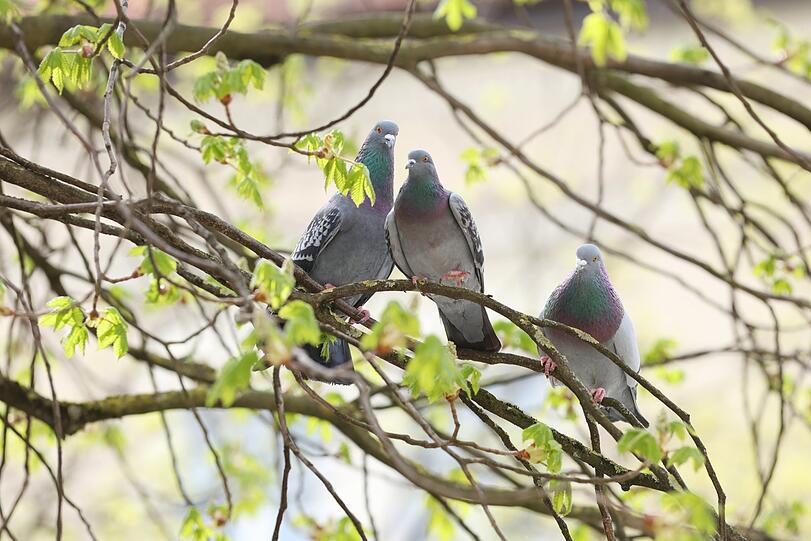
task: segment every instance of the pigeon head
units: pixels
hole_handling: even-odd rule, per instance
[[[584,244],[577,248],[576,254],[577,260],[576,273],[584,273],[593,274],[605,269],[602,254],[599,248],[592,244]]]
[[[551,295],[545,309],[545,317],[583,330],[601,341],[608,340],[616,331],[624,314],[624,310],[617,294],[610,282],[604,263],[602,254],[598,247],[591,244],[583,244],[577,250],[577,263],[575,269],[569,276]]]
[[[423,150],[414,150],[409,153],[406,168],[409,172],[407,182],[426,180],[437,180],[438,177],[435,165],[429,153]]]
[[[364,141],[355,160],[367,166],[378,203],[373,206],[378,210],[385,211],[392,206],[393,200],[394,154],[394,147],[399,130],[396,123],[386,120],[381,120],[373,127]]]
[[[369,147],[376,150],[387,150],[392,151],[396,141],[396,138],[399,132],[399,128],[397,124],[388,120],[381,120],[372,129],[368,135],[363,145],[365,147]]]

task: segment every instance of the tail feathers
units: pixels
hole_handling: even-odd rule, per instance
[[[304,348],[311,359],[328,368],[337,368],[339,367],[352,369],[352,358],[348,343],[340,338],[328,345],[328,349],[326,356],[322,355],[322,347],[305,345]],[[352,383],[350,378],[336,376],[332,378],[326,378],[312,377],[316,380],[345,385]]]
[[[482,340],[476,342],[472,342],[465,338],[464,334],[439,310],[439,314],[445,329],[448,340],[454,342],[457,348],[471,349],[490,352],[496,352],[500,350],[502,345],[493,328],[485,309],[481,306],[483,332],[484,336]]]
[[[636,400],[636,389],[628,387],[626,391],[618,402],[627,408],[644,428],[648,428],[650,424],[646,418],[640,413]],[[628,422],[624,415],[614,408],[608,407],[607,412],[609,419],[613,422],[621,421]]]

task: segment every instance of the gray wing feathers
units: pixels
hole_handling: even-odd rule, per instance
[[[482,288],[484,290],[483,273],[484,256],[481,241],[476,226],[469,209],[461,196],[456,193],[451,193],[449,197],[449,207],[456,221],[463,233],[465,237],[476,267],[476,273]]]
[[[408,264],[407,260],[403,251],[398,229],[396,223],[395,212],[393,208],[386,217],[385,224],[385,236],[388,247],[394,263],[407,278],[412,278],[415,274]]]
[[[292,260],[304,270],[308,272],[312,270],[316,259],[326,246],[336,235],[341,227],[342,215],[340,210],[337,206],[327,205],[319,211],[313,219],[304,233],[299,240],[292,254]]]
[[[634,329],[631,319],[626,312],[617,331],[608,346],[613,349],[622,360],[635,372],[639,372],[641,364],[641,360]],[[637,387],[637,381],[626,374],[627,384],[632,388]]]

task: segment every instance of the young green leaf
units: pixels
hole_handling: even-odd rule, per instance
[[[38,73],[40,77],[45,83],[52,82],[61,95],[64,87],[65,74],[66,70],[69,66],[66,56],[60,47],[54,47],[42,60],[38,69]]]
[[[169,277],[176,271],[177,265],[177,261],[168,254],[154,247],[144,245],[135,247],[130,250],[129,255],[134,256],[142,256],[143,259],[138,268],[141,274],[165,277]]]
[[[444,344],[434,335],[428,337],[416,347],[414,356],[407,365],[403,381],[411,390],[413,395],[425,394],[430,402],[434,402],[456,394],[460,389],[467,390],[467,381],[456,363],[453,355],[447,345]]]
[[[444,18],[450,30],[454,32],[458,31],[462,26],[465,19],[474,19],[477,14],[477,8],[468,0],[442,0],[434,12],[434,19]]]
[[[560,472],[562,465],[562,447],[554,438],[554,434],[549,426],[543,423],[538,422],[522,431],[522,441],[531,441],[531,445],[526,450],[529,455],[529,460],[534,463],[545,463],[549,471],[553,473]]]
[[[116,356],[120,358],[128,352],[128,346],[127,333],[128,325],[116,308],[112,307],[105,311],[97,323],[97,330],[98,344],[99,350],[111,346]]]
[[[661,448],[653,435],[642,428],[632,427],[625,432],[619,441],[617,447],[620,452],[632,452],[644,458],[654,464],[660,461],[663,456],[663,453]]]
[[[690,446],[685,446],[677,449],[668,457],[668,465],[681,465],[689,461],[693,461],[693,466],[696,471],[702,467],[705,461],[705,457],[697,448]]]
[[[623,33],[619,25],[601,12],[595,12],[590,14],[584,19],[578,40],[580,44],[586,45],[590,47],[593,60],[596,65],[601,67],[605,65],[609,56],[617,61],[623,61],[628,57]]]
[[[303,301],[295,300],[287,303],[279,310],[278,315],[286,321],[284,329],[289,342],[296,345],[308,344],[313,345],[318,345],[321,340],[321,332],[312,307]]]
[[[269,304],[273,310],[277,310],[285,303],[295,287],[295,280],[293,272],[293,260],[287,259],[280,268],[271,262],[266,260],[260,260],[254,270],[252,281],[252,287],[258,288],[263,300]]]
[[[125,46],[122,39],[117,32],[113,32],[110,36],[107,42],[107,47],[109,51],[113,57],[120,60],[124,57],[125,51]]]
[[[219,401],[223,406],[227,407],[233,404],[237,393],[249,386],[252,368],[259,360],[257,351],[253,350],[243,354],[239,357],[233,358],[226,362],[218,375],[216,380],[207,393],[206,402],[206,407],[212,407]]]
[[[411,312],[405,309],[397,301],[391,301],[387,305],[370,333],[364,335],[361,340],[361,346],[365,349],[385,353],[390,352],[397,348],[406,347],[408,337],[418,337],[420,333],[420,326],[418,318]]]

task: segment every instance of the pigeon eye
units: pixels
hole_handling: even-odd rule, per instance
[[[377,126],[376,131],[378,134],[382,133],[382,128]]]
[[[427,156],[424,156],[422,160],[422,161],[427,163],[429,160]]]
[[[597,261],[598,257],[596,256],[594,257],[593,257],[592,261],[595,262]]]

